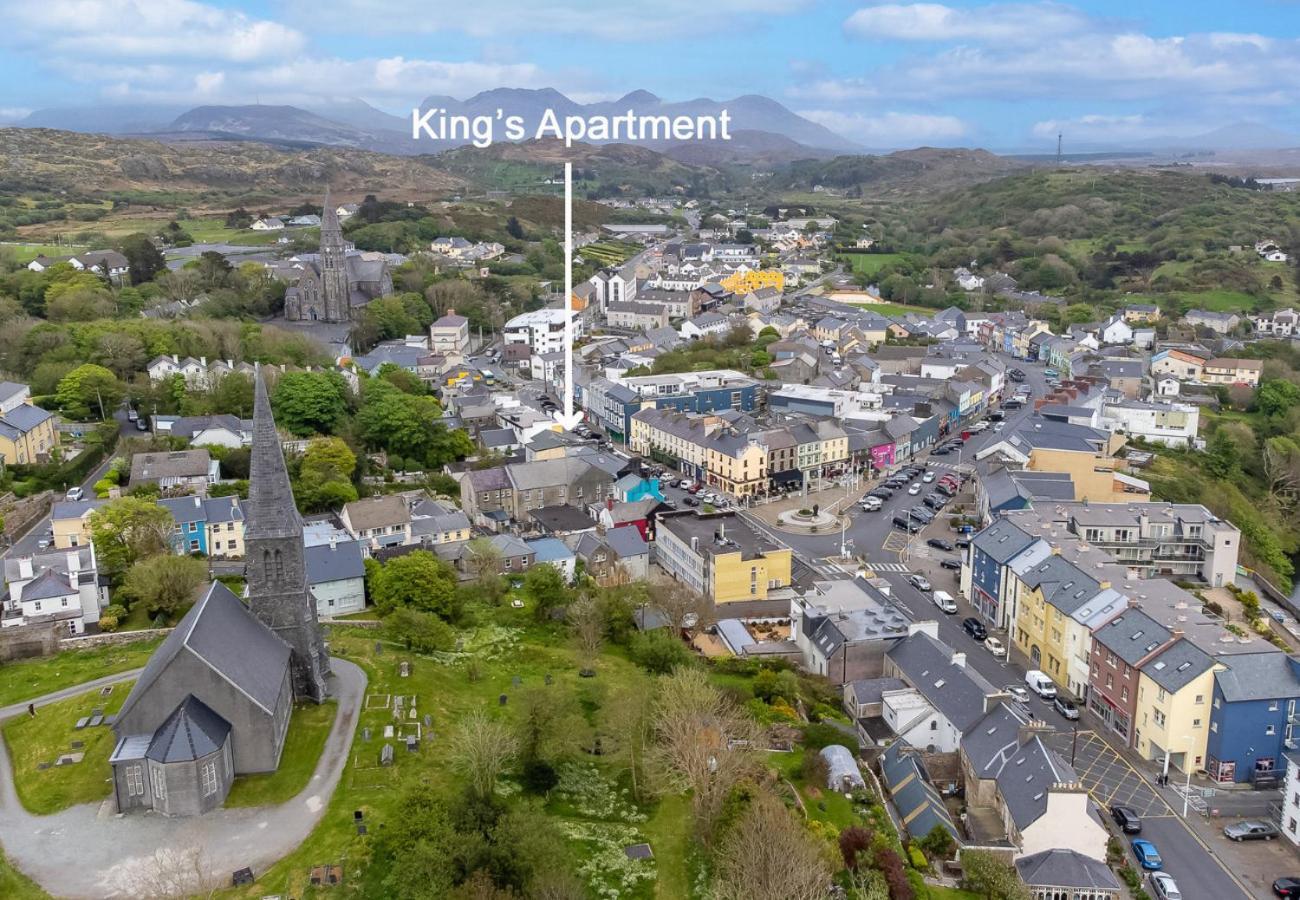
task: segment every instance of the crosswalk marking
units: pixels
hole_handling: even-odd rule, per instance
[[[908,572],[908,567],[900,563],[873,563],[869,562],[866,567],[877,572]]]

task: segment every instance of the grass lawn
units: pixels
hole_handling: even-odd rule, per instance
[[[873,276],[881,270],[885,265],[897,262],[902,258],[901,254],[895,253],[846,253],[838,255],[838,259],[850,267],[853,272]]]
[[[337,703],[332,700],[322,704],[302,704],[295,706],[278,769],[273,773],[241,776],[235,779],[225,805],[231,807],[273,805],[287,801],[307,786],[315,769],[337,712]]]
[[[38,243],[25,243],[19,244],[6,242],[0,246],[11,248],[14,252],[16,260],[21,263],[26,264],[40,255],[44,255],[52,257],[73,255],[80,250],[86,249],[82,247],[72,247],[65,245]]]
[[[866,302],[844,301],[850,305],[887,317],[900,316],[912,313],[928,316],[935,314],[938,310],[924,307],[884,302]]]
[[[0,896],[9,900],[50,900],[50,896],[35,883],[20,872],[9,863],[7,859],[0,855]]]
[[[116,712],[124,702],[134,682],[117,684],[107,698],[94,691],[40,708],[34,718],[23,714],[9,720],[3,727],[3,736],[12,758],[17,793],[20,801],[29,812],[46,815],[77,804],[103,800],[111,794],[111,773],[106,762],[116,742],[112,729],[103,725],[78,731],[73,728],[79,718],[89,716],[93,708],[102,708],[107,715]],[[78,763],[39,770],[37,765],[44,762],[54,763],[61,754],[84,752],[84,758]],[[72,751],[72,741],[85,742],[81,751]]]
[[[1173,295],[1191,304],[1193,308],[1198,308],[1220,312],[1250,312],[1259,302],[1259,298],[1240,292],[1220,289],[1200,292],[1178,292]]]
[[[130,643],[84,650],[66,651],[50,657],[17,661],[0,667],[0,706],[7,706],[101,677],[143,666],[162,638],[151,638]]]
[[[668,900],[690,896],[688,862],[691,826],[689,800],[683,796],[668,796],[660,802],[653,816],[646,822],[643,830],[655,853],[658,864],[658,878],[654,896]]]

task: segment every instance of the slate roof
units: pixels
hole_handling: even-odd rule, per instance
[[[1172,638],[1172,633],[1158,622],[1138,609],[1130,608],[1095,631],[1092,639],[1131,666]]]
[[[1020,715],[1000,702],[997,707],[980,721],[962,739],[961,744],[975,774],[982,779],[994,779],[1010,814],[1018,829],[1022,831],[1043,815],[1047,807],[1047,792],[1054,783],[1076,783],[1079,777],[1070,766],[1044,743],[1038,734],[1031,735],[1022,743],[1020,739],[1020,728],[1027,723]]]
[[[1141,666],[1140,670],[1154,681],[1162,688],[1170,693],[1176,693],[1214,665],[1214,659],[1186,638],[1181,638],[1167,649]]]
[[[907,682],[963,733],[975,725],[985,713],[986,698],[999,691],[975,671],[952,661],[953,649],[923,632],[917,632],[902,640],[886,653]]]
[[[134,484],[143,481],[154,481],[166,478],[185,478],[206,477],[209,471],[211,459],[207,449],[163,452],[139,453],[132,456],[131,480]],[[276,448],[280,447],[277,439]]]
[[[1270,650],[1265,652],[1235,655],[1220,660],[1229,667],[1215,674],[1215,678],[1226,702],[1280,699],[1290,699],[1300,697],[1300,675],[1297,671],[1298,662],[1281,651]]]
[[[594,530],[597,524],[580,510],[575,507],[564,505],[557,505],[532,510],[528,513],[534,521],[546,531],[555,532],[581,531]]]
[[[48,568],[41,572],[22,589],[21,598],[22,602],[65,597],[77,594],[79,589],[71,583],[67,575],[53,568]]]
[[[608,530],[604,537],[605,543],[622,559],[648,554],[649,545],[644,539],[638,529],[633,527],[625,527]]]
[[[973,546],[1000,564],[1006,564],[1038,539],[1006,520],[998,520],[978,534],[973,541]]]
[[[1040,590],[1046,601],[1066,615],[1071,615],[1099,593],[1101,589],[1100,583],[1064,557],[1054,553],[1019,577],[1026,586]]]
[[[231,730],[230,724],[221,716],[193,695],[188,694],[155,732],[147,750],[144,754],[146,758],[161,763],[173,763],[199,760],[219,751],[227,741]]]
[[[304,560],[308,582],[310,586],[331,582],[350,579],[364,578],[365,574],[363,555],[360,542],[355,540],[335,541],[333,548],[329,543],[315,544],[304,548]]]
[[[349,522],[357,533],[364,533],[376,527],[386,527],[399,524],[408,524],[411,520],[410,512],[403,497],[396,495],[381,496],[346,503],[345,510]]]
[[[124,717],[182,651],[192,653],[248,698],[267,712],[272,714],[289,665],[290,647],[257,619],[223,583],[214,581],[158,649],[152,655],[119,713],[119,718]]]
[[[864,679],[851,682],[846,686],[852,703],[857,706],[881,702],[883,692],[903,689],[907,686],[902,680],[895,677],[882,677],[880,678]]]
[[[1093,859],[1073,850],[1054,848],[1018,858],[1014,863],[1022,880],[1030,887],[1045,887],[1104,890],[1120,892],[1120,884],[1109,867],[1103,862]]]
[[[563,542],[556,538],[549,537],[526,540],[526,545],[534,552],[536,562],[561,562],[574,558],[574,553]]]
[[[913,838],[924,838],[936,826],[944,827],[956,840],[961,838],[940,795],[928,778],[923,761],[909,749],[904,741],[895,741],[883,754],[880,761],[885,784],[906,829]]]

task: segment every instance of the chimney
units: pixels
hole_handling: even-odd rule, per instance
[[[329,542],[330,550],[332,551],[336,550],[337,544],[337,534],[331,533],[329,537]]]
[[[698,536],[691,536],[691,548],[693,552],[698,552],[699,546],[699,541]],[[30,560],[27,560],[29,569],[30,567]]]
[[[1035,736],[1040,735],[1049,734],[1055,731],[1051,724],[1046,720],[1043,719],[1031,718],[1027,723],[1021,724],[1018,730],[1018,743],[1023,744]]]
[[[965,668],[967,660],[965,652],[954,652],[951,658],[951,664],[964,668]]]
[[[19,577],[27,581],[33,577],[33,566],[31,557],[23,557],[19,559]]]
[[[201,499],[197,494],[193,498],[195,509],[201,507]]]
[[[207,368],[207,360],[206,356],[200,356],[200,364],[203,368]]]
[[[79,553],[75,550],[70,550],[67,554],[67,568],[69,573],[73,575],[79,572],[80,566]]]

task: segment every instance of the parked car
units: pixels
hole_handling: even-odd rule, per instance
[[[683,490],[688,490],[692,487],[693,483],[690,479],[683,479],[678,482],[678,487]]]
[[[66,499],[69,501],[81,501],[84,497],[84,491],[82,487],[78,486],[70,489],[66,492]]]
[[[133,408],[128,408],[127,413],[127,419],[132,422],[137,421],[139,417],[138,411]]]
[[[949,484],[945,483],[941,483],[936,489],[937,492],[947,497],[952,497],[956,492],[955,488]]]
[[[999,433],[1003,431],[1004,426],[1004,422],[999,422],[995,424],[993,429],[994,433]]]
[[[1275,880],[1272,886],[1273,892],[1276,896],[1285,900],[1292,900],[1292,898],[1300,898],[1300,877],[1283,877]]]
[[[1024,679],[1027,686],[1043,700],[1051,700],[1057,696],[1057,691],[1054,682],[1044,672],[1035,669],[1027,672]]]
[[[908,582],[919,591],[928,592],[932,590],[932,586],[925,576],[918,574],[913,574],[908,577]]]
[[[878,511],[884,506],[881,497],[869,495],[861,500],[860,504],[863,509],[867,511]]]
[[[883,500],[887,500],[891,499],[894,493],[892,489],[882,486],[870,491],[870,495],[879,497]]]
[[[1026,704],[1030,702],[1030,696],[1028,691],[1023,686],[1011,684],[1004,687],[1003,690],[1019,703]]]
[[[662,506],[668,509],[677,509],[677,503],[670,498],[665,498],[661,503]]]
[[[958,537],[954,542],[958,549],[964,549],[969,547],[971,542],[968,537]]]
[[[940,510],[946,503],[947,498],[937,493],[932,493],[924,498],[923,503],[929,508],[936,511]]]
[[[1173,877],[1163,872],[1152,872],[1149,877],[1152,888],[1152,895],[1159,900],[1183,900]]]
[[[926,472],[922,477],[922,481],[927,484],[935,481],[936,477],[935,473],[931,472]]]
[[[922,506],[914,506],[908,510],[909,515],[924,524],[928,524],[933,520],[934,512]]]
[[[908,488],[908,494],[912,496],[916,496],[920,494],[922,490],[922,486],[920,482],[912,483]]]
[[[1060,695],[1057,695],[1052,702],[1053,708],[1067,720],[1076,721],[1080,719],[1080,713],[1078,707],[1073,700]]]
[[[955,549],[954,545],[950,542],[941,538],[932,538],[927,540],[927,545],[934,548],[945,551],[950,552]]]
[[[958,611],[958,607],[953,597],[945,591],[939,590],[933,592],[932,598],[936,606],[942,611],[947,614],[956,614]]]
[[[1231,840],[1237,841],[1254,840],[1271,840],[1279,835],[1279,828],[1270,822],[1259,820],[1246,820],[1228,825],[1223,830],[1223,834]]]
[[[984,623],[975,617],[969,617],[963,620],[962,625],[963,629],[974,639],[978,641],[983,641],[987,636],[987,629]]]
[[[984,639],[984,647],[994,656],[998,658],[1003,658],[1008,654],[1005,646],[996,636],[990,636]]]
[[[922,524],[918,521],[904,517],[905,516],[895,515],[892,520],[892,525],[897,528],[907,531],[911,533],[916,533],[922,529]]]
[[[1145,839],[1135,839],[1130,844],[1140,866],[1147,870],[1160,870],[1163,865],[1162,859],[1154,843]]]
[[[145,416],[140,416],[136,422],[136,429],[141,432],[149,432],[149,427],[148,418]]]
[[[940,563],[940,567],[944,569],[957,571],[962,568],[962,561],[959,559],[949,557],[941,560]]]
[[[683,503],[689,507],[697,507],[700,505],[700,501],[694,496],[689,495],[683,498]]]
[[[950,454],[952,451],[946,446],[941,446],[936,448],[932,452],[932,454],[942,456]]]
[[[1110,806],[1111,817],[1125,834],[1140,834],[1142,827],[1141,818],[1133,808],[1121,805]]]

